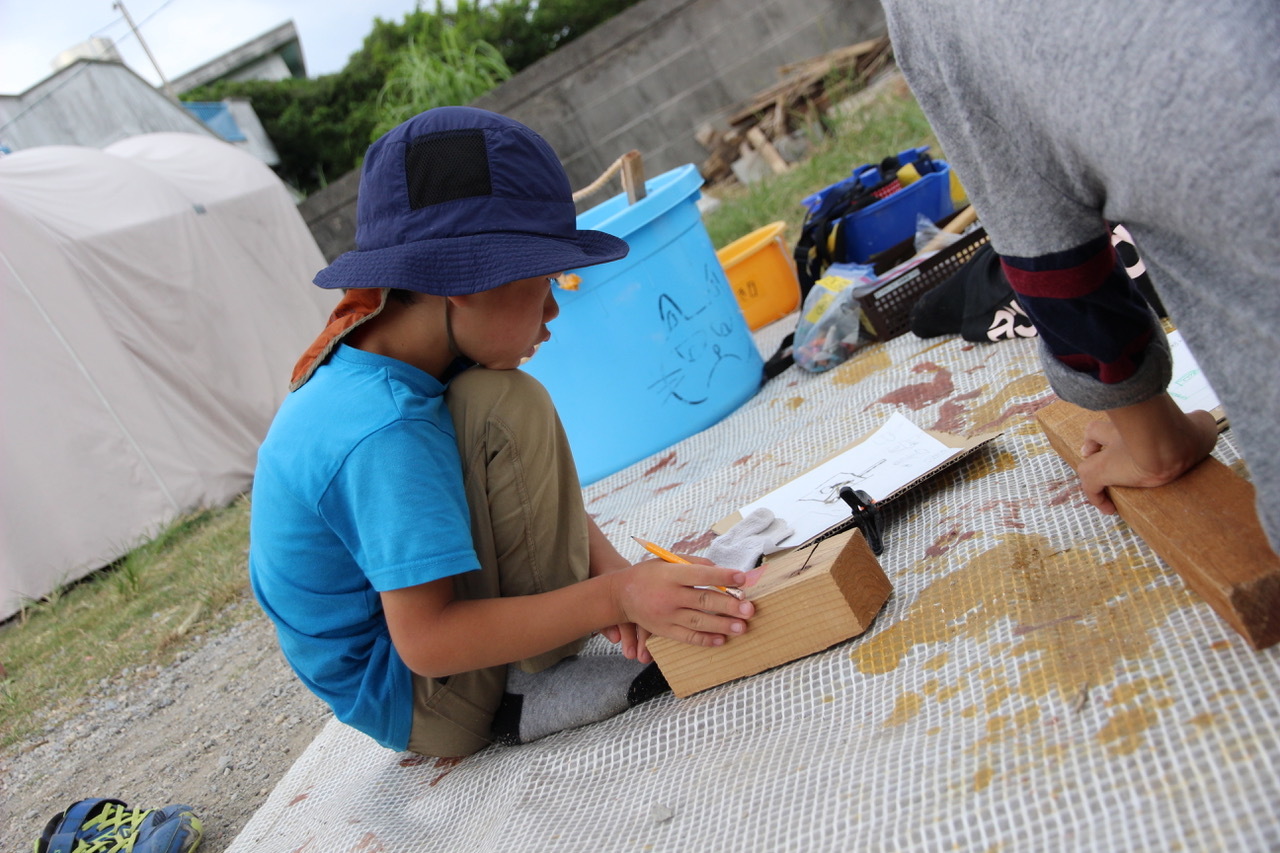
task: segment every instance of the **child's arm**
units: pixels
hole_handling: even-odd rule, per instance
[[[380,594],[393,643],[407,667],[422,675],[436,678],[532,657],[609,626],[633,623],[652,633],[695,645],[715,646],[746,630],[746,622],[755,612],[752,604],[700,586],[739,586],[747,580],[743,573],[715,566],[676,564],[650,560],[543,594],[473,600],[455,600],[450,577]]]
[[[1217,438],[1217,426],[1213,416],[1202,410],[1185,415],[1166,392],[1134,405],[1108,410],[1108,419],[1091,422],[1086,429],[1079,474],[1088,500],[1106,514],[1114,514],[1117,510],[1105,490],[1110,485],[1149,487],[1162,485],[1176,479],[1208,455],[1214,448]]]

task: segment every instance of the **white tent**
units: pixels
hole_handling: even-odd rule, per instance
[[[337,296],[309,284],[325,262],[285,187],[264,164],[223,142],[191,134],[164,133],[125,139],[103,150],[66,146],[33,148],[0,158],[0,440],[0,617],[122,556],[183,511],[223,504],[249,487],[259,444],[284,394],[292,364],[322,326]]]

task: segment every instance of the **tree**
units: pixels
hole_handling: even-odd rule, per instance
[[[377,123],[372,134],[376,138],[419,112],[438,106],[467,104],[509,77],[511,73],[499,52],[487,42],[476,40],[464,44],[455,27],[447,26],[441,31],[439,43],[420,45],[411,38],[407,47],[400,52],[377,100]]]
[[[186,100],[220,100],[230,97],[246,98],[251,102],[280,157],[276,171],[287,183],[304,192],[314,191],[357,166],[366,148],[375,122],[373,107],[381,81],[352,79],[345,71],[312,79],[290,79],[279,81],[224,81],[196,89],[184,96]]]
[[[484,92],[630,6],[639,0],[461,0],[450,10],[437,0],[433,11],[415,8],[398,23],[374,18],[371,31],[340,72],[315,78],[268,81],[219,82],[187,93],[182,99],[196,101],[241,97],[250,100],[280,156],[279,175],[302,192],[311,192],[360,165],[366,147],[382,132],[413,113],[409,111],[447,103],[469,103]]]

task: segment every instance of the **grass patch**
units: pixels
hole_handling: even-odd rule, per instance
[[[225,508],[205,510],[179,518],[158,536],[114,564],[27,607],[0,628],[0,660],[7,675],[0,683],[0,748],[33,737],[47,726],[62,720],[95,691],[104,677],[115,680],[122,671],[169,664],[190,637],[232,625],[252,609],[227,607],[245,598],[248,587],[246,563],[249,509],[246,497]]]
[[[708,192],[722,202],[720,207],[703,218],[713,245],[718,248],[767,224],[780,220],[787,222],[786,239],[792,246],[798,238],[805,214],[801,199],[850,175],[853,169],[865,163],[878,164],[886,155],[928,144],[932,156],[942,156],[938,143],[926,118],[908,90],[891,87],[858,110],[842,115],[828,115],[826,121],[827,133],[812,139],[810,153],[785,173],[769,176],[751,185],[732,185]]]

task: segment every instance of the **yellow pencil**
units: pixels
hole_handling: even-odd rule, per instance
[[[669,563],[689,564],[689,561],[670,551],[652,542],[633,536],[636,542],[653,555]],[[725,593],[739,600],[745,600],[745,595],[742,590],[734,587],[713,586],[697,588],[711,588]]]

